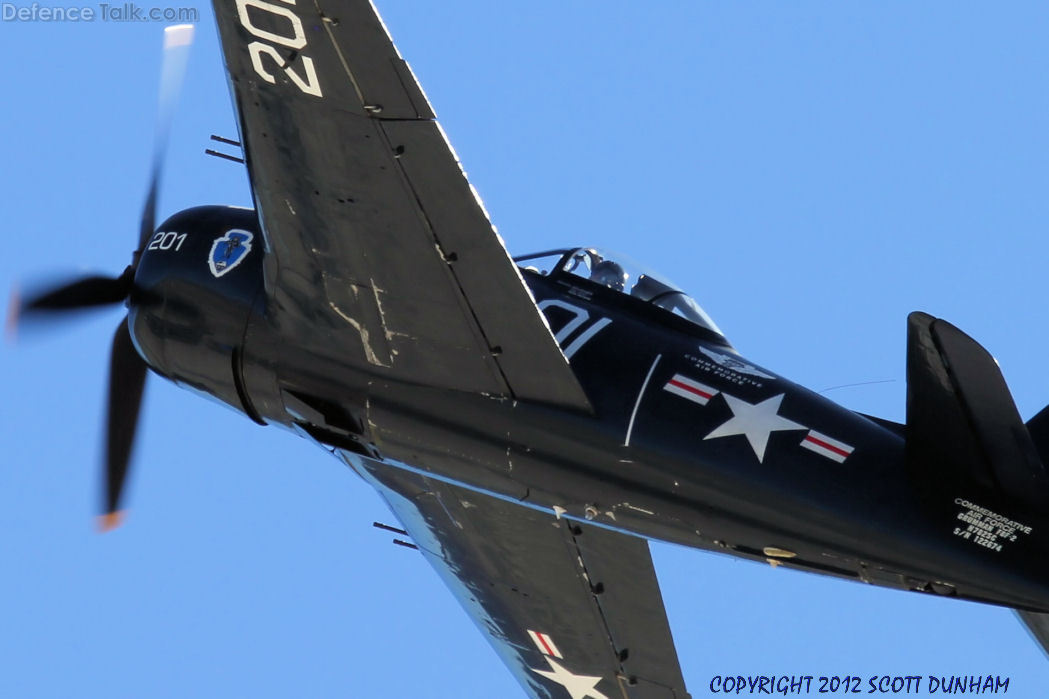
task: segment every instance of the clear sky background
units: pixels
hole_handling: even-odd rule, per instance
[[[531,2],[385,0],[378,7],[422,84],[512,253],[585,243],[619,249],[661,271],[693,293],[745,356],[813,389],[880,381],[827,394],[850,408],[904,420],[905,314],[917,308],[948,319],[980,340],[999,360],[1025,419],[1049,402],[1049,88],[1049,5],[1043,2]],[[109,339],[124,313],[114,308],[0,347],[0,697],[520,697],[518,686],[419,554],[396,546],[370,523],[394,520],[377,496],[345,467],[300,439],[249,420],[154,378],[147,389],[126,525],[105,537],[93,532]],[[162,24],[0,22],[0,286],[86,271],[120,272],[130,259],[147,178]],[[1049,663],[1009,611],[836,581],[667,546],[652,546],[685,677],[694,697],[708,696],[711,677],[718,674],[879,675],[994,674],[1010,678],[1010,697],[1042,697],[1049,682]],[[250,203],[243,167],[203,155],[210,133],[237,137],[210,5],[189,0],[202,14],[165,175],[160,214],[203,203]]]

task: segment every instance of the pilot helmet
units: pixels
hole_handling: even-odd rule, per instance
[[[594,265],[590,276],[590,280],[598,284],[620,291],[624,290],[628,275],[622,266],[615,262],[610,260],[604,260]]]

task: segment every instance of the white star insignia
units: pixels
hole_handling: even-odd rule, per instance
[[[802,425],[778,415],[778,409],[784,397],[783,393],[756,404],[752,404],[724,393],[724,398],[734,416],[703,438],[708,439],[738,435],[745,435],[760,463],[762,463],[771,431],[779,431],[809,429]]]
[[[596,684],[601,681],[601,677],[578,675],[572,673],[559,664],[549,656],[544,656],[553,671],[547,671],[530,668],[534,672],[547,678],[561,685],[566,689],[573,699],[609,699],[605,694],[595,689]]]

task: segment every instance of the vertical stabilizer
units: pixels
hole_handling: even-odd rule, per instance
[[[940,490],[947,487],[974,487],[994,491],[1029,507],[1042,510],[1049,506],[1049,479],[1030,435],[1020,417],[996,361],[983,347],[950,323],[916,311],[908,316],[907,397],[907,456],[909,468],[918,483]]]

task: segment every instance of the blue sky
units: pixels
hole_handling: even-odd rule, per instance
[[[393,37],[420,79],[511,251],[517,253],[579,243],[621,250],[661,271],[692,292],[745,356],[811,388],[880,381],[827,394],[851,408],[903,421],[905,314],[918,308],[953,321],[996,354],[1025,418],[1049,402],[1047,277],[1049,8],[1045,3],[903,2],[533,2],[524,6],[452,0],[440,3],[378,2]],[[93,533],[107,354],[120,311],[106,310],[0,350],[0,558],[0,696],[215,697],[246,696],[465,697],[519,696],[517,685],[419,555],[391,544],[370,522],[393,519],[374,493],[346,469],[306,443],[155,380],[148,387],[126,526],[105,537]],[[80,270],[119,272],[130,259],[148,168],[162,24],[0,22],[3,99],[0,146],[0,287]],[[702,697],[716,674],[880,675],[991,674],[1011,677],[1010,695],[1037,698],[1049,683],[1049,664],[1008,611],[849,584],[666,546],[653,548],[684,673],[693,696]],[[160,206],[162,216],[195,204],[250,202],[241,167],[203,155],[209,134],[236,135],[210,6],[190,0],[202,17],[173,136]]]

